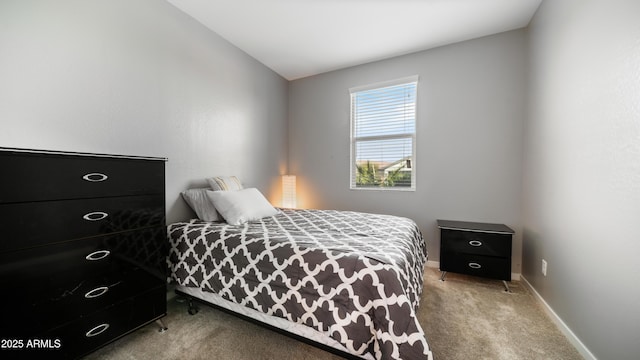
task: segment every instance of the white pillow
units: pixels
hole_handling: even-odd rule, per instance
[[[264,217],[272,216],[279,213],[255,187],[246,189],[233,191],[206,191],[207,195],[214,205],[217,210],[222,216],[228,224],[235,225],[239,225],[249,221],[253,221],[258,220]]]
[[[222,220],[213,204],[207,196],[206,192],[211,189],[205,188],[195,188],[184,191],[180,193],[185,201],[197,215],[199,219],[206,221],[218,221]]]
[[[237,190],[241,190],[244,188],[241,182],[238,177],[234,176],[218,176],[214,177],[208,178],[206,180],[213,191],[224,190],[230,191]]]

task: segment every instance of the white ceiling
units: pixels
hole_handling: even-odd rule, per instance
[[[171,3],[288,80],[296,79],[338,69],[428,49],[443,45],[526,27],[542,0],[166,0]]]

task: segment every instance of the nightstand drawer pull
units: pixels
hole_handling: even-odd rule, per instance
[[[475,269],[480,269],[482,266],[480,264],[472,262],[468,264],[469,267]]]
[[[98,287],[94,289],[87,292],[84,296],[86,299],[95,298],[104,295],[109,289],[108,287],[102,286],[103,287]]]
[[[82,177],[85,181],[94,182],[100,182],[104,181],[108,179],[108,176],[104,174],[100,173],[88,173]]]
[[[104,212],[101,212],[97,211],[99,212],[94,212],[88,213],[83,216],[83,220],[84,219],[88,221],[97,221],[102,220],[108,217],[108,214]]]
[[[481,241],[475,240],[471,240],[473,241],[469,241],[469,245],[476,247],[482,246],[483,243]]]
[[[88,337],[93,337],[98,335],[102,333],[108,329],[110,325],[105,323],[102,324],[97,326],[90,330],[86,332],[85,336]]]
[[[86,259],[90,261],[95,261],[103,259],[110,255],[110,251],[108,250],[98,250],[86,256]]]

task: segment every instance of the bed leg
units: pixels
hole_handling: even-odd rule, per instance
[[[445,279],[445,277],[447,273],[446,271],[442,271],[441,278],[440,276],[440,281],[444,281]]]
[[[199,312],[199,308],[197,306],[191,298],[188,298],[188,312],[190,315],[194,315]]]
[[[162,333],[168,330],[167,326],[166,326],[162,320],[163,319],[158,319],[157,321],[156,319],[156,324],[160,327],[159,332]]]
[[[505,292],[507,292],[511,293],[511,291],[509,287],[507,282],[504,280],[503,279],[503,283],[505,287]]]

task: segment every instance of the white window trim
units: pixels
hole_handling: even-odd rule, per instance
[[[410,76],[392,80],[377,82],[372,84],[357,86],[349,88],[349,94],[356,92],[391,86],[409,83],[415,82],[417,83],[419,79],[419,75],[413,75],[415,76]]]
[[[411,187],[356,187],[353,181],[355,161],[353,160],[355,155],[355,148],[356,142],[354,136],[354,122],[352,117],[353,111],[352,106],[354,105],[350,99],[349,123],[350,121],[350,156],[349,189],[359,191],[392,191],[415,192],[417,185],[416,180],[417,176],[417,163],[415,160],[417,157],[417,146],[416,135],[418,131],[418,107],[417,103],[418,99],[418,93],[419,76],[415,75],[397,79],[378,82],[372,84],[357,86],[349,88],[350,98],[352,93],[379,88],[409,83],[416,82],[415,130],[414,133],[405,135],[412,138],[412,172]],[[403,137],[400,135],[385,135],[374,138],[376,139],[393,138],[398,138]],[[374,139],[373,136],[368,139]]]

